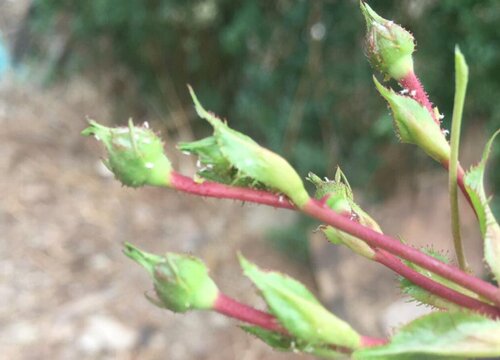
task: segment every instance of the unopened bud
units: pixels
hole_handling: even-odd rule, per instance
[[[367,54],[371,65],[386,76],[397,80],[401,79],[413,70],[413,61],[412,56],[415,46],[414,39],[411,33],[393,22],[381,17],[375,12],[365,3],[361,1],[360,6],[366,21],[367,29],[366,42]]]
[[[224,157],[231,163],[231,165],[245,176],[249,177],[263,184],[270,189],[284,194],[288,197],[300,208],[309,200],[309,196],[300,177],[290,164],[283,158],[277,154],[261,146],[249,137],[239,132],[232,129],[225,123],[213,114],[205,110],[200,103],[191,87],[189,89],[197,112],[200,117],[208,121],[214,127],[214,137],[219,148]]]
[[[185,312],[189,310],[196,309],[204,310],[212,308],[219,294],[219,290],[214,282],[208,274],[208,271],[204,263],[199,259],[193,256],[173,253],[168,253],[164,256],[160,256],[142,251],[130,244],[126,242],[124,251],[125,255],[144,267],[153,279],[154,287],[158,300],[154,300],[155,305],[169,309],[174,312]]]
[[[381,232],[379,225],[364,211],[354,202],[354,198],[352,190],[344,174],[338,167],[333,181],[328,179],[323,180],[314,174],[310,173],[308,178],[316,187],[315,197],[319,200],[324,200],[326,205],[332,210],[345,216],[349,216],[351,220],[355,221],[376,231]],[[353,236],[339,230],[331,226],[322,225],[319,228],[330,242],[338,245],[343,244],[355,252],[369,259],[373,259],[375,255],[374,250],[363,241]]]
[[[172,168],[169,159],[166,157],[161,139],[151,130],[146,126],[136,128],[130,119],[128,127],[111,128],[101,125],[94,121],[90,121],[89,127],[82,131],[82,135],[88,136],[93,135],[97,140],[102,141],[106,148],[108,153],[108,159],[104,160],[104,164],[112,171],[117,179],[124,185],[132,187],[139,187],[145,185],[150,185],[159,186],[168,185],[170,181],[170,175]]]

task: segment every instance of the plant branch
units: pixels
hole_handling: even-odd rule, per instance
[[[426,92],[421,83],[419,79],[413,71],[410,71],[407,75],[402,78],[399,82],[402,87],[407,90],[410,95],[428,110],[437,124],[440,125],[440,121],[433,109],[433,105],[430,101]]]
[[[271,193],[267,191],[232,186],[209,181],[197,182],[190,178],[173,171],[172,170],[170,181],[170,186],[177,190],[196,195],[210,197],[225,199],[229,199],[245,201],[272,206],[278,208],[295,209],[295,207],[286,196]]]
[[[468,268],[463,247],[460,231],[460,219],[458,206],[457,187],[457,171],[460,134],[463,110],[468,78],[468,69],[463,56],[457,46],[455,49],[455,91],[450,146],[451,148],[449,166],[449,187],[451,218],[451,225],[455,251],[460,269],[466,271]]]
[[[315,218],[361,239],[374,248],[381,248],[400,257],[410,261],[432,272],[442,276],[482,296],[500,307],[500,289],[490,284],[464,272],[450,265],[443,263],[438,260],[402,243],[396,239],[376,232],[360,224],[332,211],[319,201],[311,199],[301,211]],[[245,201],[289,209],[296,209],[287,197],[270,193],[262,190],[234,187],[209,181],[198,183],[183,175],[172,172],[169,185],[178,190],[196,195]]]
[[[409,261],[410,261],[434,273],[442,276],[482,296],[496,305],[500,307],[500,289],[484,281],[466,273],[455,267],[444,263],[409,246],[402,243],[398,240],[389,236],[379,233],[356,222],[334,212],[316,200],[311,199],[301,210],[307,214],[338,229],[358,238],[364,241],[374,248],[380,248]]]

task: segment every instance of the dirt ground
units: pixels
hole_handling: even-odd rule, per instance
[[[237,328],[237,323],[216,314],[198,312],[178,315],[158,309],[145,300],[143,293],[152,289],[145,272],[121,254],[122,242],[129,241],[151,252],[175,251],[192,253],[204,259],[221,288],[228,294],[262,308],[263,304],[248,281],[243,278],[235,257],[236,252],[240,251],[261,266],[282,271],[301,280],[319,296],[336,314],[352,323],[355,328],[367,335],[387,335],[397,324],[424,311],[402,300],[395,286],[395,276],[381,267],[327,243],[316,234],[311,235],[312,264],[310,268],[293,262],[271,247],[264,239],[268,229],[297,221],[293,212],[230,202],[196,198],[161,189],[148,188],[136,190],[121,187],[105,170],[98,160],[103,153],[95,141],[80,136],[87,115],[99,121],[111,122],[112,114],[100,91],[82,79],[50,89],[36,87],[26,78],[10,75],[0,81],[0,280],[0,352],[5,359],[221,359],[289,359],[290,355],[277,353]],[[401,236],[411,244],[450,249],[448,202],[445,172],[425,173],[410,184],[402,184],[384,204],[365,204],[387,233]],[[480,241],[473,217],[468,209],[463,209],[464,234],[473,267],[479,273],[481,269]],[[462,153],[467,165],[479,156],[483,135],[479,129],[465,141]],[[193,171],[193,165],[182,157],[183,172]],[[173,143],[167,141],[167,152],[174,154]],[[0,17],[1,27],[14,20]]]

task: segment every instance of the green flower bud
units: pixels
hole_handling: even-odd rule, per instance
[[[270,310],[277,318],[282,326],[286,328],[288,332],[299,340],[304,341],[310,345],[325,344],[335,345],[352,349],[359,348],[361,339],[359,334],[347,323],[340,319],[323,307],[313,294],[309,292],[303,284],[291,278],[277,272],[265,272],[244,258],[240,255],[240,262],[245,274],[255,285],[260,291]]]
[[[381,17],[376,13],[365,3],[361,1],[360,6],[366,21],[367,29],[366,41],[367,55],[372,66],[386,76],[399,80],[409,73],[413,71],[413,61],[412,56],[415,46],[414,39],[411,33],[393,22]]]
[[[102,141],[106,148],[108,153],[108,159],[104,160],[104,164],[112,171],[117,179],[124,185],[132,187],[139,187],[145,185],[165,186],[170,183],[171,164],[164,152],[162,141],[154,132],[145,126],[139,127],[134,126],[131,119],[128,127],[111,128],[101,125],[94,121],[90,121],[90,126],[82,131],[82,135],[88,136],[94,135],[96,139]]]
[[[157,305],[175,312],[183,313],[189,310],[196,309],[204,310],[212,308],[219,294],[219,290],[214,282],[208,274],[208,271],[204,263],[199,259],[192,256],[173,253],[167,253],[164,257],[144,252],[126,242],[124,251],[125,255],[144,267],[153,279],[154,287],[158,300],[149,299]]]
[[[448,142],[440,127],[434,120],[428,110],[413,98],[395,93],[392,89],[388,89],[381,85],[374,76],[374,81],[377,88],[380,93],[388,102],[393,114],[394,126],[397,134],[402,142],[417,145],[431,157],[441,163],[448,162],[450,157],[450,147]]]
[[[327,179],[323,180],[314,174],[310,172],[307,179],[313,183],[316,187],[315,199],[324,199],[326,205],[334,211],[342,214],[349,214],[351,219],[378,232],[381,232],[379,225],[364,211],[355,203],[352,190],[345,176],[339,167],[337,169],[334,180]],[[319,230],[323,232],[327,239],[334,244],[340,245],[341,244],[346,246],[355,252],[372,260],[375,254],[374,250],[363,241],[331,226],[320,226]]]
[[[205,110],[200,103],[191,87],[188,88],[190,92],[197,112],[200,117],[208,121],[214,127],[214,136],[220,151],[227,160],[241,173],[245,176],[249,177],[269,188],[287,195],[298,207],[302,206],[309,200],[309,196],[300,177],[289,163],[280,156],[261,146],[249,137],[232,129],[213,114]]]

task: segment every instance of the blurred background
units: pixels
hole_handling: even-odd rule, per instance
[[[242,278],[234,254],[239,250],[260,265],[285,272],[305,282],[334,312],[368,335],[385,335],[400,322],[425,310],[401,299],[395,286],[395,275],[326,242],[312,231],[317,224],[287,211],[196,198],[159,189],[122,189],[98,161],[103,150],[93,141],[79,137],[87,116],[108,124],[124,124],[130,116],[137,122],[147,121],[164,136],[168,153],[181,173],[192,174],[195,170],[192,159],[176,153],[174,143],[206,136],[210,130],[194,113],[185,85],[191,83],[205,107],[228,119],[229,124],[289,159],[303,177],[310,171],[330,177],[339,164],[355,190],[355,196],[390,235],[398,235],[418,247],[432,244],[439,249],[451,249],[446,173],[414,147],[397,144],[388,110],[372,85],[372,72],[363,53],[364,21],[355,0],[276,1],[176,0],[0,0],[0,203],[0,350],[9,359],[63,358],[178,359],[287,359],[236,329],[235,323],[214,314],[194,313],[180,316],[162,311],[147,303],[142,294],[152,288],[146,274],[121,254],[121,243],[128,240],[149,251],[189,251],[203,258],[226,293],[262,307],[250,283]],[[445,113],[444,125],[449,128],[454,90],[453,47],[459,44],[469,63],[470,77],[462,136],[461,158],[465,169],[478,160],[488,135],[500,126],[500,2],[493,0],[374,1],[369,3],[378,13],[407,27],[417,39],[416,69],[434,103]],[[462,213],[464,236],[473,268],[482,276],[481,240],[471,211],[464,206]],[[488,181],[491,194],[500,190],[500,146],[496,146],[489,166]]]

